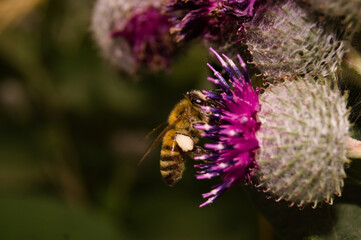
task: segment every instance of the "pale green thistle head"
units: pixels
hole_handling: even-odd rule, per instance
[[[347,42],[342,40],[333,30],[332,26],[324,26],[317,21],[310,17],[309,12],[293,1],[270,1],[258,10],[254,18],[249,22],[245,24],[245,41],[253,58],[253,62],[265,77],[272,79],[284,79],[296,76],[324,76],[333,75],[339,66],[346,49]]]
[[[278,200],[285,200],[300,207],[311,203],[315,208],[318,203],[325,202],[332,204],[335,195],[341,195],[344,180],[346,176],[344,168],[349,161],[346,156],[350,124],[348,120],[349,112],[346,106],[346,97],[336,88],[331,87],[328,79],[321,78],[316,81],[300,79],[285,82],[270,86],[260,97],[261,109],[259,116],[262,126],[257,134],[260,144],[260,149],[257,162],[259,167],[260,185],[268,192]]]

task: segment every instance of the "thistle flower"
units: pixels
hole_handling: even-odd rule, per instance
[[[339,39],[332,26],[326,27],[311,18],[308,14],[307,11],[291,0],[284,1],[270,1],[257,11],[252,21],[245,23],[245,41],[251,54],[252,54],[254,63],[265,77],[273,79],[287,78],[295,76],[302,76],[309,75],[325,77],[329,75],[333,75],[340,64],[346,48],[346,42]]]
[[[217,57],[228,74],[229,78],[229,84],[211,65],[207,64],[213,71],[217,79],[209,78],[209,80],[213,82],[224,91],[220,94],[216,94],[212,92],[204,91],[205,95],[209,98],[219,103],[216,108],[212,108],[206,107],[205,109],[212,112],[212,120],[213,124],[199,125],[195,125],[196,128],[204,130],[206,132],[201,136],[213,139],[214,143],[204,144],[207,150],[206,154],[196,157],[195,160],[201,160],[201,164],[195,166],[202,170],[198,171],[197,179],[207,179],[220,176],[223,180],[221,184],[214,186],[212,191],[203,195],[203,197],[208,199],[201,207],[212,202],[227,190],[236,184],[246,180],[250,180],[253,175],[253,171],[256,167],[255,158],[259,144],[255,134],[260,129],[260,123],[257,118],[257,113],[260,109],[257,92],[252,88],[245,64],[242,59],[238,56],[243,71],[243,75],[231,60],[224,55],[223,58],[212,49],[211,50]]]
[[[325,201],[331,205],[335,194],[340,196],[345,176],[344,165],[349,162],[346,157],[350,124],[348,120],[349,112],[346,107],[346,100],[339,90],[329,86],[330,80],[321,78],[317,80],[296,80],[270,86],[259,98],[263,108],[258,115],[262,123],[262,127],[257,134],[261,149],[257,158],[262,185],[279,200],[283,199],[290,201],[292,205],[296,203],[300,206],[312,203],[315,208],[318,203]]]
[[[174,52],[174,43],[169,33],[170,24],[167,17],[161,13],[161,2],[157,1],[145,0],[126,1],[122,0],[98,0],[95,5],[92,20],[92,29],[94,37],[100,48],[104,56],[114,65],[124,71],[132,73],[142,66],[147,67],[153,70],[165,69],[169,66],[171,57]]]
[[[259,98],[258,92],[253,89],[244,63],[238,55],[243,72],[242,75],[233,62],[224,55],[220,56],[212,48],[211,50],[218,58],[229,77],[228,83],[212,66],[208,65],[213,71],[217,78],[208,78],[222,89],[220,95],[214,92],[204,91],[205,95],[216,102],[215,106],[203,108],[213,114],[209,124],[198,124],[194,126],[204,131],[202,136],[212,142],[205,144],[205,153],[194,158],[201,163],[195,166],[201,169],[197,173],[197,179],[207,179],[217,177],[222,178],[222,183],[213,187],[212,191],[203,195],[207,200],[201,207],[212,202],[226,191],[236,184],[243,182],[254,183],[258,181],[258,186],[265,191],[270,192],[278,201],[282,199],[301,206],[312,203],[316,207],[318,203],[325,201],[332,205],[334,195],[340,195],[345,175],[344,166],[347,162],[347,150],[350,124],[348,120],[349,112],[346,106],[346,100],[339,90],[330,86],[333,80],[320,77],[316,80],[312,79],[296,79],[276,84],[271,84]]]
[[[229,1],[217,0],[192,1],[186,0],[168,0],[166,4],[166,12],[170,15],[173,22],[172,33],[175,34],[178,42],[184,42],[200,36],[204,39],[218,46],[222,47],[228,44],[239,41],[240,37],[237,33],[242,28],[242,24],[251,19],[261,0],[246,0],[242,1],[230,0]]]

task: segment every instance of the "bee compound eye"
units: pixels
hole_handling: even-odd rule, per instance
[[[198,98],[196,98],[192,100],[193,103],[199,105],[203,105],[203,103],[204,101]]]

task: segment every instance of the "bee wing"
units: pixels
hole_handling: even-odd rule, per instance
[[[158,125],[158,126],[153,129],[143,137],[141,138],[141,142],[142,141],[148,138],[154,133],[159,130],[167,124],[167,122],[164,122]]]
[[[143,162],[146,157],[150,152],[162,139],[164,135],[180,121],[184,114],[180,114],[180,115],[177,119],[173,124],[169,125],[162,130],[160,134],[156,137],[147,149],[145,153],[143,155],[138,164],[138,166]],[[143,139],[147,137],[152,134],[152,133],[160,128],[165,123],[161,124],[155,128],[148,134],[143,138]]]

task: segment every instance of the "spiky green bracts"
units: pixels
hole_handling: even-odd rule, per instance
[[[350,136],[349,132],[350,124],[348,120],[349,112],[346,107],[346,100],[339,90],[330,86],[330,80],[322,78],[316,81],[299,79],[272,85],[260,96],[261,110],[259,116],[262,126],[257,134],[260,144],[260,150],[257,162],[259,170],[261,186],[279,201],[283,199],[299,206],[311,204],[315,207],[321,202],[332,204],[335,195],[341,196],[343,181],[346,176],[344,169],[349,160],[346,157],[348,140]]]
[[[286,79],[295,76],[314,76],[318,75],[323,76],[333,75],[341,61],[345,51],[347,43],[341,40],[333,30],[331,26],[326,27],[318,22],[310,18],[308,11],[293,1],[288,0],[286,1],[271,1],[259,8],[256,14],[252,20],[245,24],[245,41],[253,58],[253,62],[265,77],[272,79]]]

